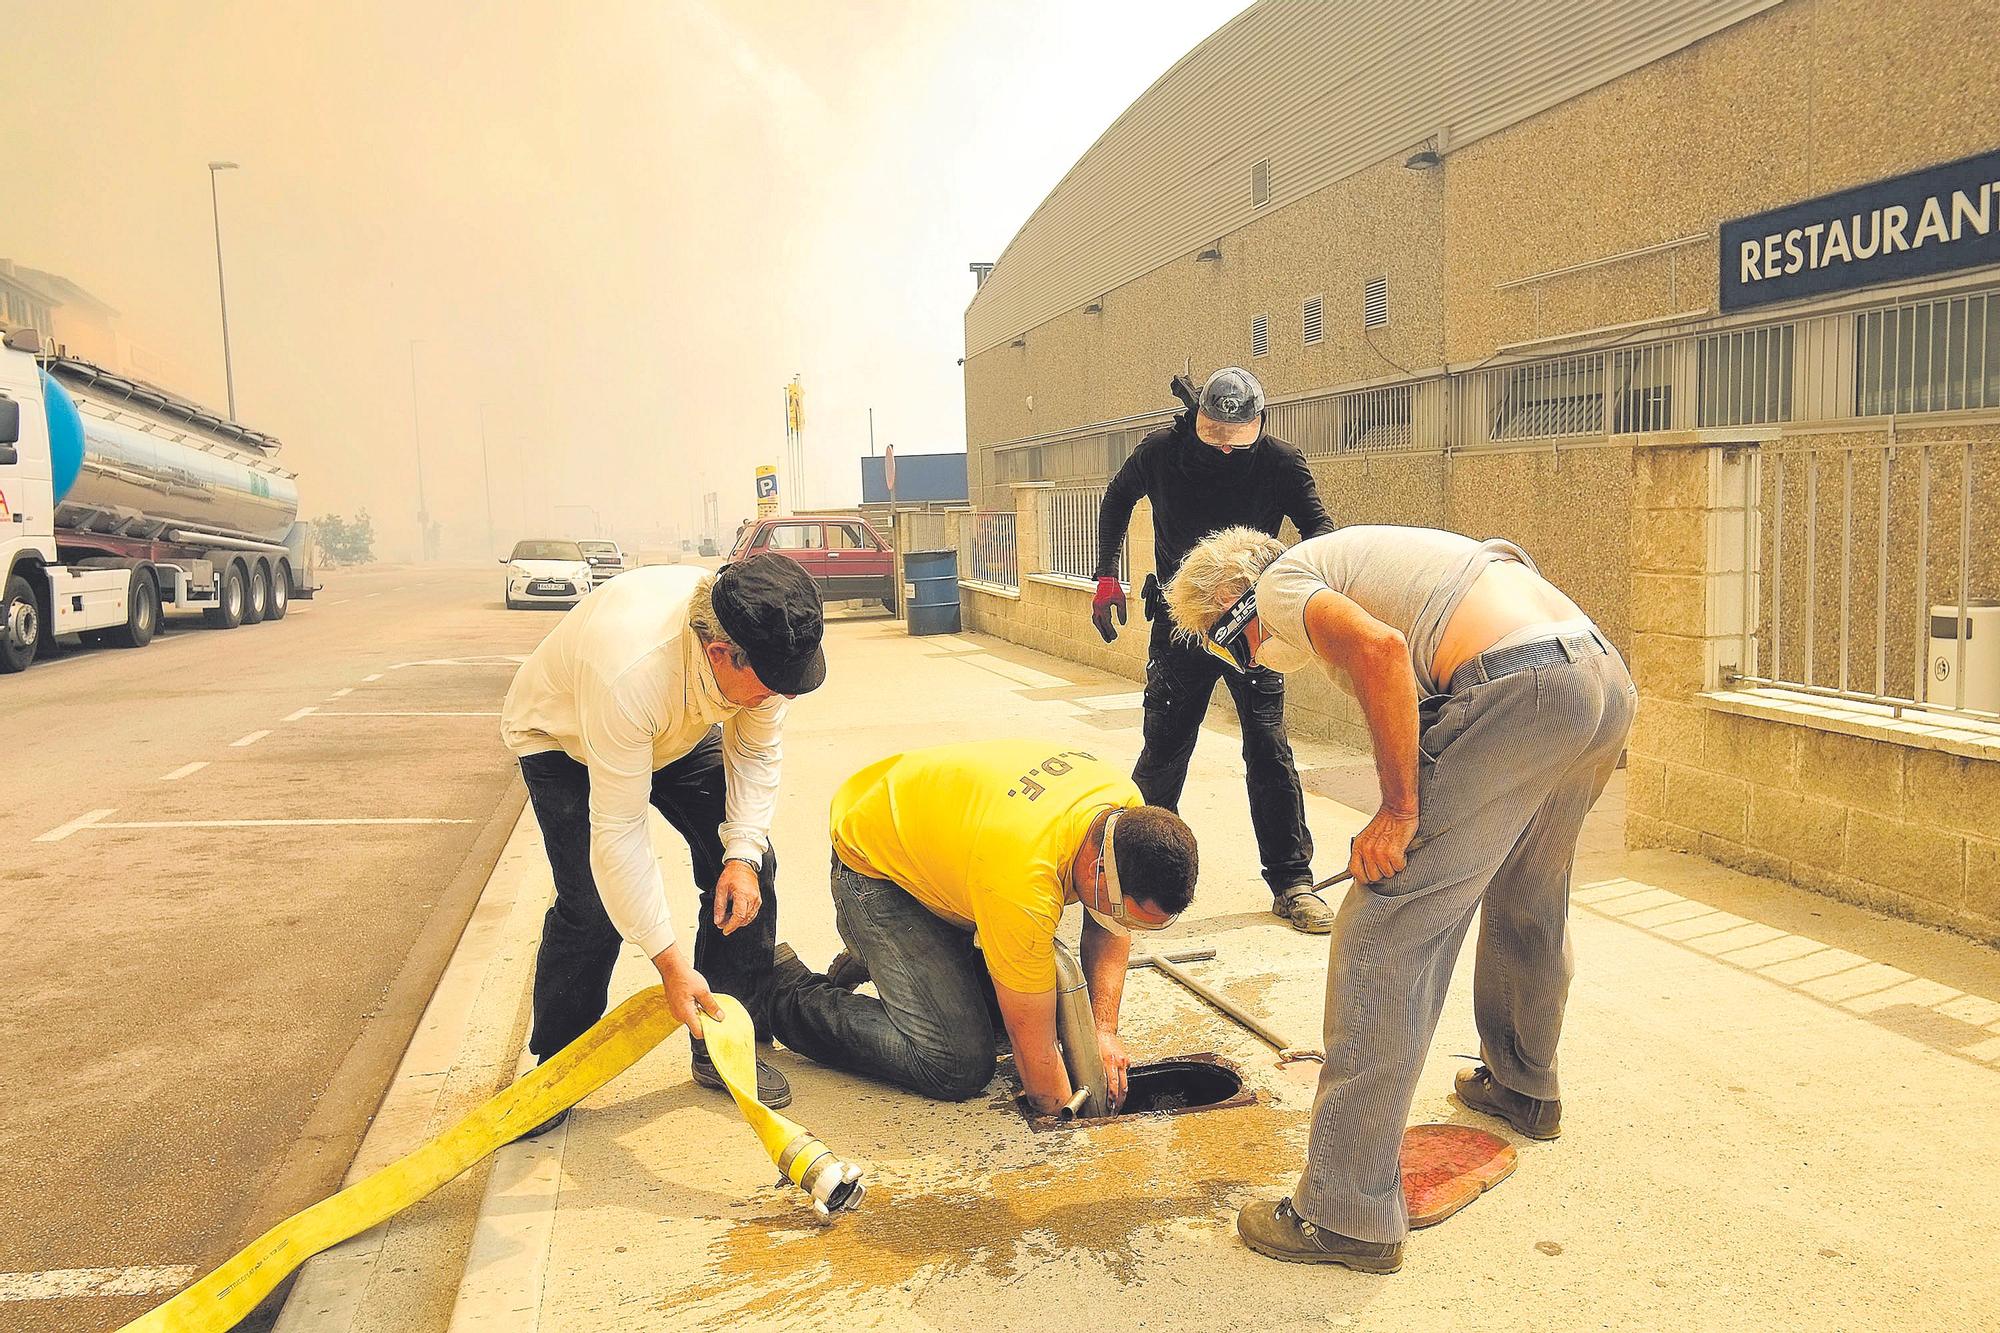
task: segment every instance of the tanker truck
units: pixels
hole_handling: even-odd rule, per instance
[[[38,333],[17,327],[0,339],[0,571],[0,673],[19,672],[60,635],[80,634],[86,643],[142,648],[175,616],[199,613],[209,625],[225,629],[282,619],[293,597],[310,597],[315,588],[312,524],[298,521],[297,476],[274,463],[280,441],[215,415],[186,399],[65,354],[44,355]]]

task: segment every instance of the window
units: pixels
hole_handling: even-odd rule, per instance
[[[1364,288],[1364,329],[1373,329],[1386,326],[1389,318],[1386,276],[1378,276],[1367,281]]]
[[[1302,307],[1303,344],[1314,345],[1320,343],[1323,337],[1324,307],[1324,297],[1316,295],[1305,300]]]
[[[1412,385],[1393,385],[1375,389],[1354,391],[1340,396],[1341,414],[1340,452],[1372,452],[1407,449],[1412,445]]]
[[[843,523],[826,525],[826,550],[873,550],[873,546],[866,538],[857,523]]]
[[[1859,315],[1856,330],[1856,412],[1863,416],[2000,407],[2000,302],[1991,293],[1980,293]]]
[[[1265,357],[1269,351],[1269,336],[1268,315],[1260,314],[1253,318],[1251,326],[1251,353],[1254,358]]]
[[[1723,333],[1701,338],[1698,344],[1698,425],[1705,428],[1792,420],[1792,401],[1795,324]]]
[[[781,524],[768,529],[762,545],[769,550],[800,550],[817,549],[820,537],[819,524]]]
[[[1261,207],[1270,200],[1270,165],[1268,159],[1262,159],[1253,164],[1251,171],[1251,201],[1254,207]]]
[[[1612,367],[1613,389],[1614,431],[1621,433],[1661,431],[1673,428],[1673,385],[1674,347],[1664,345],[1635,349],[1615,354]]]
[[[1542,439],[1561,436],[1603,434],[1604,428],[1604,359],[1599,354],[1515,367],[1499,374],[1499,399],[1493,412],[1492,440]]]

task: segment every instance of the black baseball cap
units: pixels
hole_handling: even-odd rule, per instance
[[[769,689],[788,696],[815,690],[825,679],[822,601],[814,582],[797,562],[776,553],[762,553],[724,566],[717,575],[711,598],[718,619],[732,641],[742,648],[759,680]]]

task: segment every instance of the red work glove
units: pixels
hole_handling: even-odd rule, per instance
[[[1092,620],[1105,642],[1113,642],[1117,636],[1117,629],[1112,622],[1112,610],[1116,611],[1118,624],[1123,625],[1127,619],[1127,607],[1125,591],[1119,580],[1114,577],[1103,577],[1098,579],[1093,603]]]

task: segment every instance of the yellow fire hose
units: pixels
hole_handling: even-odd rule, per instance
[[[412,1153],[277,1225],[211,1273],[153,1311],[124,1326],[120,1333],[227,1333],[306,1259],[377,1225],[446,1184],[492,1152],[579,1101],[633,1065],[682,1025],[667,1008],[663,991],[657,985],[630,997],[567,1047]],[[858,1169],[839,1160],[803,1127],[757,1102],[753,1024],[742,1006],[731,996],[717,995],[725,1019],[703,1021],[709,1055],[746,1121],[785,1176],[813,1197],[815,1211],[824,1216],[857,1206],[865,1190]]]

